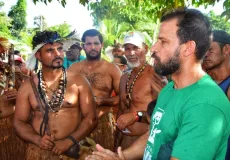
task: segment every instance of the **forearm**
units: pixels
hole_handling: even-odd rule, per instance
[[[92,116],[88,117],[84,117],[81,122],[80,125],[75,132],[74,132],[70,135],[73,136],[78,142],[80,141],[89,135],[93,130],[96,126],[97,125],[97,121],[96,116]]]
[[[100,99],[98,99],[99,101],[98,106],[114,106],[119,104],[119,96],[115,96],[113,97],[103,98],[95,97]]]
[[[124,155],[126,160],[130,160],[141,159],[143,158],[145,148],[149,135],[149,131],[147,132],[136,140],[129,148],[123,151]]]
[[[23,139],[24,140],[30,142],[39,146],[39,141],[41,137],[41,136],[37,134],[33,128],[28,124],[19,120],[15,120],[14,123],[14,127],[17,135]]]

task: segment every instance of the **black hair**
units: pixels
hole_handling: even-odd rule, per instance
[[[124,65],[127,65],[127,61],[125,57],[123,56],[121,56],[115,55],[114,58],[119,58],[120,59],[120,63]]]
[[[59,32],[53,31],[43,31],[41,32],[40,31],[36,32],[36,35],[34,36],[32,41],[33,49],[39,44],[44,43],[52,43],[56,40],[60,39],[61,38],[59,34],[57,33]]]
[[[14,50],[14,55],[20,55],[20,51],[16,50]]]
[[[180,41],[180,44],[183,44],[189,41],[194,41],[196,44],[196,49],[195,56],[196,54],[196,59],[199,60],[203,59],[208,49],[210,48],[212,31],[210,22],[208,18],[202,14],[199,10],[193,9],[184,8],[182,9],[178,9],[166,14],[161,18],[161,22],[167,21],[169,20],[176,19],[178,20],[177,27],[178,25],[177,35]]]
[[[219,46],[222,51],[223,47],[227,44],[230,44],[230,35],[226,32],[223,30],[214,30],[213,33],[213,41],[218,43]]]
[[[86,37],[89,36],[91,37],[98,36],[101,44],[103,43],[103,37],[101,33],[95,29],[91,29],[87,30],[84,32],[81,40],[83,41],[81,42],[85,42]]]

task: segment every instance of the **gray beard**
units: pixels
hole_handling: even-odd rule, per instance
[[[138,61],[134,63],[130,62],[127,60],[128,66],[131,68],[139,67],[140,66],[140,62],[138,58]]]

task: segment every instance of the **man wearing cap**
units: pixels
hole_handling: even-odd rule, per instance
[[[208,51],[203,62],[203,67],[216,83],[218,84],[228,97],[230,100],[230,35],[226,32],[222,30],[216,30],[214,31],[213,32],[213,41],[211,44],[211,46]]]
[[[93,97],[92,91],[88,82],[84,77],[78,74],[72,75],[68,75],[63,67],[63,63],[64,51],[63,47],[65,43],[56,31],[44,31],[42,32],[38,32],[33,38],[33,53],[29,59],[31,61],[27,63],[32,71],[35,66],[34,60],[38,59],[42,66],[37,75],[32,75],[31,79],[25,81],[20,88],[17,95],[14,125],[17,134],[24,140],[29,142],[26,152],[26,160],[58,160],[59,158],[71,160],[74,159],[83,158],[83,151],[79,144],[84,145],[84,143],[89,141],[84,139],[90,134],[97,124],[95,103]],[[84,147],[84,151],[90,151],[90,147]]]
[[[68,69],[70,66],[71,65],[74,63],[79,62],[85,59],[85,56],[81,55],[82,46],[81,48],[80,43],[76,42],[78,43],[73,44],[69,49],[70,50],[66,51],[66,57],[65,55],[63,64],[64,68]]]
[[[121,75],[121,71],[119,69],[116,65],[105,60],[101,58],[101,51],[103,47],[103,38],[100,32],[94,29],[91,29],[84,32],[82,38],[83,45],[82,46],[86,54],[86,59],[78,63],[73,64],[69,69],[68,74],[74,74],[79,73],[83,75],[87,78],[91,85],[97,106],[98,125],[91,135],[94,141],[109,149],[113,150],[114,146],[114,131],[115,125],[113,116],[113,107],[118,108],[114,107],[119,104],[119,84]],[[117,96],[111,97],[112,91],[114,90]]]
[[[162,78],[156,74],[152,66],[149,65],[146,60],[146,55],[148,51],[148,47],[145,42],[145,38],[144,38],[143,34],[137,31],[133,31],[135,32],[130,32],[125,35],[124,42],[124,50],[127,61],[132,70],[130,72],[126,73],[121,77],[120,88],[120,99],[121,99],[117,117],[118,117],[117,121],[117,125],[120,130],[119,132],[123,134],[121,139],[123,140],[119,145],[119,138],[116,142],[116,148],[120,145],[124,149],[128,147],[141,135],[145,133],[148,129],[149,124],[145,123],[140,123],[144,113],[147,111],[147,107],[149,103],[157,98],[158,94],[165,84]]]
[[[223,92],[213,80],[202,69],[201,64],[206,53],[210,46],[211,40],[211,25],[207,17],[202,14],[199,10],[186,8],[174,10],[162,16],[157,40],[151,49],[154,60],[154,70],[161,75],[171,75],[172,81],[167,84],[161,91],[157,99],[157,103],[152,114],[150,128],[148,132],[142,136],[130,147],[122,152],[120,147],[117,155],[97,145],[99,151],[88,157],[87,160],[99,159],[128,160],[132,160],[140,158],[144,160],[224,160],[226,152],[227,140],[230,133],[230,118],[229,101]]]

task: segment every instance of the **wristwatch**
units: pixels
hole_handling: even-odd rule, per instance
[[[139,111],[137,113],[138,118],[138,122],[141,122],[143,116],[143,112]]]

